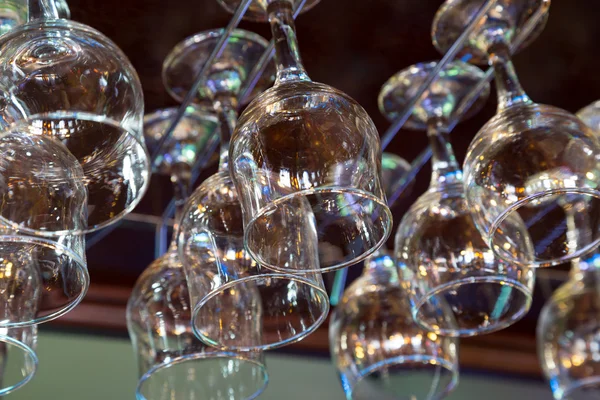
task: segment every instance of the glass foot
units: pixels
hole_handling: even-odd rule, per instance
[[[416,105],[411,115],[405,124],[406,128],[418,130],[426,130],[428,121],[437,117],[450,118],[455,109],[461,101],[484,76],[484,72],[478,68],[462,62],[458,61],[449,63],[440,73],[438,79],[431,85],[429,94]],[[378,102],[380,110],[390,121],[395,120],[414,96],[429,74],[436,66],[438,62],[427,62],[413,65],[399,72],[390,78],[384,85],[379,95]],[[462,118],[462,120],[469,118],[479,112],[487,100],[490,92],[490,88],[488,84],[483,92]]]
[[[221,56],[213,64],[204,85],[200,89],[195,101],[200,107],[212,110],[212,102],[209,97],[209,90],[227,92],[237,94],[254,67],[269,44],[263,37],[248,31],[236,29],[232,34],[230,39]],[[195,78],[206,62],[224,31],[222,28],[199,33],[186,39],[175,47],[167,57],[163,65],[163,82],[170,95],[178,101],[182,102],[188,91],[193,85]],[[272,85],[275,74],[274,64],[270,62],[248,99],[248,101]]]

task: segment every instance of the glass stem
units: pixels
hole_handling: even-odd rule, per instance
[[[515,105],[520,105],[531,104],[532,102],[522,88],[516,74],[514,66],[511,59],[510,49],[505,40],[500,39],[491,43],[488,47],[489,63],[494,69],[496,86],[498,98],[498,112]]]
[[[434,188],[444,184],[462,181],[462,172],[458,164],[448,137],[448,133],[443,128],[445,125],[443,119],[438,117],[429,119],[427,133],[432,153],[432,174],[430,184],[430,188]]]
[[[220,151],[219,172],[228,172],[229,162],[229,147],[231,138],[235,129],[238,117],[237,108],[237,101],[236,97],[230,94],[217,94],[212,98],[213,102],[213,107],[218,117],[220,125]]]
[[[174,193],[175,209],[173,233],[170,246],[169,247],[169,252],[176,251],[178,231],[183,211],[184,206],[189,195],[191,180],[192,166],[184,162],[179,162],[172,165],[171,170],[171,181],[173,185]]]
[[[54,0],[28,0],[28,20],[32,21],[40,19],[60,19],[59,13]]]
[[[300,56],[293,17],[293,4],[291,0],[271,0],[267,7],[273,38],[275,45],[275,57],[277,69],[277,75],[275,85],[288,81],[306,81],[310,80],[304,69]]]

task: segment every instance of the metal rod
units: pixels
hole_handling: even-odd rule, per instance
[[[245,104],[265,70],[275,53],[275,45],[274,40],[271,40],[268,46],[263,53],[257,64],[255,65],[241,89],[238,98],[238,104]],[[307,0],[303,0],[298,3],[293,16],[295,20],[305,5]]]
[[[457,44],[469,37],[464,33],[474,26],[482,16],[482,10],[487,10],[495,1],[488,0],[460,37],[453,45],[449,51],[438,64],[398,118],[393,123],[382,138],[382,149],[386,147],[411,114],[414,107],[423,95],[425,95],[429,86],[436,79],[430,75],[439,73],[443,61],[449,62],[446,56],[452,51],[454,57],[460,48]],[[451,118],[448,127],[448,132],[452,131],[460,120],[462,115],[467,112],[474,102],[478,99],[486,84],[490,82],[495,73],[491,66],[479,82],[461,102]],[[429,145],[412,161],[410,169],[401,180],[393,194],[388,200],[388,205],[392,207],[415,177],[429,160],[432,154]],[[530,34],[544,15],[549,5],[549,1],[543,1],[536,11],[529,19],[511,45],[511,51],[515,51]],[[330,294],[331,305],[335,306],[343,294],[347,276],[342,270],[338,270],[334,279],[336,291]]]
[[[163,153],[165,145],[170,139],[177,126],[185,114],[187,108],[196,96],[199,89],[205,81],[206,76],[215,60],[221,56],[233,31],[239,24],[250,4],[253,0],[242,0],[229,23],[220,37],[215,47],[195,78],[194,83],[187,93],[184,99],[181,103],[175,115],[157,145],[155,150],[152,155],[152,167],[157,158]]]
[[[410,116],[414,108],[423,96],[427,96],[430,86],[438,77],[439,73],[449,62],[453,60],[458,53],[464,46],[465,42],[475,29],[479,23],[487,14],[491,7],[495,4],[496,0],[488,0],[480,9],[476,15],[472,18],[463,32],[430,73],[417,92],[410,101],[404,108],[397,119],[395,119],[382,138],[381,142],[383,151],[386,148]]]
[[[261,56],[258,63],[254,66],[248,78],[244,83],[240,92],[238,104],[244,104],[248,101],[251,94],[274,55],[274,41],[272,40]]]

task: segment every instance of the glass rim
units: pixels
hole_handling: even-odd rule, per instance
[[[45,246],[58,252],[65,253],[74,263],[74,267],[82,274],[83,280],[83,284],[81,292],[73,299],[58,310],[50,314],[29,321],[23,322],[0,323],[0,328],[10,328],[25,327],[44,323],[53,320],[62,316],[74,309],[82,300],[85,296],[89,288],[90,280],[87,264],[83,259],[69,248],[58,243],[41,237],[35,237],[19,235],[0,235],[0,242],[22,243]]]
[[[278,198],[270,202],[256,213],[252,217],[244,227],[244,245],[246,250],[252,258],[259,264],[267,269],[277,272],[282,273],[302,274],[319,272],[323,273],[330,272],[342,269],[358,263],[367,258],[384,245],[388,238],[390,237],[393,225],[393,217],[390,209],[386,202],[369,192],[356,188],[340,188],[328,186],[300,190]],[[282,268],[278,266],[264,262],[257,252],[254,251],[248,244],[251,230],[254,223],[264,215],[268,214],[273,211],[281,204],[298,197],[306,197],[310,195],[320,194],[321,193],[327,193],[352,194],[375,202],[381,209],[381,218],[385,222],[384,233],[375,245],[352,259],[327,267],[320,267],[317,269],[296,269]]]
[[[23,352],[25,360],[31,362],[32,369],[20,380],[16,383],[6,387],[2,384],[0,387],[0,397],[11,393],[21,388],[33,379],[37,371],[39,360],[37,355],[34,349],[27,345],[25,343],[7,335],[0,335],[0,342],[3,342]]]
[[[161,76],[165,89],[170,96],[179,103],[183,102],[184,97],[175,93],[174,88],[167,84],[167,70],[173,66],[175,61],[181,57],[184,51],[190,48],[191,46],[207,39],[220,38],[225,31],[225,28],[214,28],[202,31],[187,37],[175,45],[164,60],[162,64]],[[265,49],[269,46],[269,42],[262,36],[254,32],[239,28],[235,28],[231,34],[231,38],[242,38],[253,42],[261,46]],[[212,108],[203,106],[202,103],[194,103],[197,107],[206,111],[212,110]]]
[[[267,386],[269,381],[269,376],[264,361],[255,360],[235,353],[214,351],[215,352],[203,352],[189,354],[177,357],[153,366],[139,378],[136,388],[136,400],[149,400],[142,393],[143,387],[156,373],[174,366],[190,362],[213,361],[216,359],[234,359],[251,364],[259,368],[262,373],[263,383],[251,396],[244,400],[251,400],[255,399],[263,393]],[[261,360],[264,356],[261,353],[253,353],[260,354]]]
[[[301,341],[319,328],[326,321],[330,308],[330,302],[326,289],[309,280],[293,274],[274,273],[270,271],[268,272],[233,280],[212,290],[206,295],[194,306],[191,323],[193,332],[196,337],[204,343],[222,351],[261,351],[275,349]],[[317,295],[323,299],[324,308],[322,307],[320,316],[309,328],[288,338],[274,342],[255,346],[226,346],[204,335],[199,331],[195,321],[203,306],[207,305],[207,303],[222,294],[223,291],[242,283],[254,281],[261,279],[272,279],[285,280],[297,282],[310,287],[316,291]]]
[[[133,139],[135,143],[143,152],[145,156],[144,158],[145,170],[149,172],[147,178],[138,192],[139,194],[130,204],[117,214],[103,222],[92,227],[87,227],[84,229],[53,231],[49,231],[24,227],[0,215],[0,222],[17,231],[38,236],[54,238],[67,235],[80,236],[90,233],[95,232],[115,223],[123,218],[133,210],[140,203],[150,184],[150,176],[152,172],[150,161],[151,156],[141,138],[132,130],[127,128],[115,121],[102,115],[89,113],[90,112],[60,110],[34,114],[18,120],[9,125],[4,131],[0,133],[0,138],[5,137],[21,127],[30,125],[31,121],[43,119],[50,120],[55,120],[67,118],[86,121],[96,122],[108,125],[126,134],[129,139]],[[53,136],[44,135],[53,139],[58,139]],[[30,132],[22,132],[28,135]]]
[[[363,382],[367,377],[385,367],[407,365],[420,365],[434,367],[440,367],[451,373],[451,379],[442,392],[429,400],[440,400],[444,398],[456,388],[459,380],[459,366],[457,361],[453,363],[439,357],[424,355],[414,355],[412,356],[398,356],[386,359],[359,371],[357,379],[351,387],[351,389],[347,395],[347,400],[353,400],[353,395],[359,384]],[[348,374],[341,373],[343,376]]]
[[[74,30],[81,32],[94,37],[94,40],[110,47],[111,51],[115,52],[119,59],[125,59],[130,66],[132,66],[131,62],[124,52],[107,36],[98,30],[86,24],[67,18],[57,18],[53,19],[43,18],[39,18],[34,20],[25,22],[16,26],[5,34],[0,39],[0,44],[3,44],[24,33],[30,31],[38,32],[39,37],[50,28],[73,31]],[[136,70],[132,69],[134,75],[139,81],[139,77]],[[71,33],[70,37],[76,36]],[[45,29],[40,29],[41,26]]]
[[[527,196],[504,208],[494,220],[489,226],[489,229],[485,229],[484,240],[496,256],[506,261],[522,267],[539,268],[551,267],[571,261],[586,254],[596,247],[600,242],[600,236],[596,239],[572,253],[560,257],[547,260],[539,260],[523,261],[500,252],[494,244],[494,239],[495,233],[506,219],[520,208],[529,204],[537,199],[550,196],[574,194],[579,195],[587,195],[593,198],[600,199],[600,191],[595,189],[587,188],[568,187],[557,189],[547,189]]]
[[[256,22],[268,22],[268,16],[269,14],[266,9],[259,11],[253,12],[249,9],[244,16],[243,19],[247,21]],[[303,8],[300,13],[302,14],[308,11],[318,4],[322,0],[308,0]],[[218,3],[228,12],[232,14],[235,13],[237,7],[231,7],[226,1],[222,0],[217,0]],[[295,1],[294,3],[299,3],[299,1]]]
[[[412,302],[411,313],[414,321],[421,328],[438,335],[450,337],[468,337],[495,332],[504,329],[518,321],[524,317],[529,312],[533,297],[533,289],[514,279],[497,276],[484,276],[480,277],[464,278],[440,285],[427,292],[416,302]],[[457,329],[436,329],[417,317],[420,309],[424,306],[433,298],[447,291],[458,287],[481,283],[493,283],[515,289],[524,296],[525,303],[525,308],[520,308],[519,312],[513,315],[501,323],[491,324],[489,326],[467,329],[457,327]]]
[[[557,400],[569,399],[572,395],[581,389],[587,388],[590,386],[596,386],[600,385],[600,376],[595,376],[581,379],[577,379],[573,381],[567,386],[559,392],[559,390],[553,390],[554,396],[558,395]],[[556,380],[556,378],[553,379]]]

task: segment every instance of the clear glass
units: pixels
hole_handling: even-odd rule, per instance
[[[595,102],[594,102],[578,111],[576,114],[583,122],[596,132],[600,132],[600,100]]]
[[[29,125],[20,123],[0,135],[0,216],[3,221],[13,221],[10,226],[0,225],[0,274],[3,278],[0,285],[7,298],[0,306],[0,327],[11,327],[35,324],[54,319],[74,308],[83,298],[89,286],[89,279],[85,258],[85,237],[67,234],[67,232],[83,230],[87,221],[86,216],[87,195],[81,166],[69,151],[58,141],[46,136],[29,135],[26,129]],[[33,232],[44,233],[36,236]]]
[[[36,372],[38,363],[38,358],[35,351],[37,340],[37,325],[17,328],[6,328],[0,329],[0,397],[12,393],[27,384],[34,376]]]
[[[392,153],[383,152],[382,155],[382,182],[387,198],[390,198],[396,191],[402,179],[411,169],[411,165],[403,158]],[[412,181],[403,193],[408,193],[412,191],[413,183]]]
[[[457,385],[459,376],[458,353],[459,339],[441,336],[423,329],[414,323],[410,310],[410,283],[399,281],[398,272],[392,256],[381,249],[365,261],[365,268],[362,275],[347,288],[340,303],[333,313],[330,322],[330,346],[333,362],[338,371],[347,400],[396,399],[419,400],[433,400],[445,398]],[[444,313],[447,307],[438,306],[432,311]],[[452,318],[452,314],[447,314],[448,319]]]
[[[372,121],[363,108],[347,95],[329,86],[310,81],[300,61],[292,16],[292,3],[286,0],[268,1],[268,12],[276,48],[277,77],[275,86],[254,99],[241,115],[231,141],[230,156],[230,168],[244,212],[245,242],[248,252],[257,263],[279,272],[299,272],[293,266],[285,265],[288,258],[283,249],[287,243],[293,242],[297,225],[292,223],[282,224],[289,209],[301,198],[308,200],[314,215],[320,256],[319,265],[322,272],[343,268],[362,260],[382,245],[391,232],[392,218],[381,183],[381,153],[379,135]]]
[[[182,119],[177,126],[170,140],[164,146],[155,162],[156,172],[165,175],[170,175],[173,164],[184,163],[192,167],[195,161],[206,146],[218,128],[218,119],[212,114],[195,106],[189,106]],[[152,153],[156,150],[167,128],[178,111],[178,107],[173,107],[154,111],[144,117],[144,134],[148,148]],[[216,156],[210,160],[209,165],[218,160]]]
[[[285,249],[289,264],[296,273],[277,273],[265,268],[251,259],[244,247],[244,238],[242,222],[242,211],[236,189],[227,171],[223,171],[208,179],[193,193],[184,210],[179,235],[179,246],[180,256],[186,268],[193,307],[193,328],[197,336],[206,343],[220,348],[245,350],[274,348],[284,346],[300,340],[310,334],[324,322],[329,310],[329,301],[320,272],[308,272],[301,274],[302,269],[315,270],[314,264],[318,258],[316,244],[310,222],[302,223],[310,214],[310,206],[301,196],[296,203],[290,201],[285,219],[275,223],[284,224],[292,221],[300,227],[309,227],[296,230],[295,240],[287,243]],[[238,293],[248,293],[247,301],[243,302],[236,298]]]
[[[509,44],[542,0],[526,1],[504,0],[490,11],[486,20],[468,42],[464,52],[472,56],[473,62],[484,56],[494,69],[498,96],[498,110],[496,115],[482,127],[471,143],[464,164],[466,196],[477,227],[495,254],[511,263],[527,266],[546,267],[560,264],[584,255],[600,243],[600,221],[594,218],[592,222],[593,241],[583,246],[568,239],[565,213],[562,204],[575,194],[588,196],[589,216],[598,214],[595,210],[600,208],[600,142],[590,129],[572,114],[555,107],[533,103],[521,87],[510,59]],[[453,35],[459,35],[466,23],[472,1],[447,1],[439,11],[434,22],[434,40],[442,50],[443,37],[454,29],[460,29]],[[534,32],[534,38],[544,26],[545,17]]]
[[[537,330],[538,350],[541,365],[556,400],[588,400],[597,399],[600,393],[600,254],[597,250],[584,260],[573,260],[570,279],[554,292],[550,300],[545,304],[539,317]]]
[[[17,121],[26,120],[31,126],[30,134],[51,136],[65,145],[83,167],[85,184],[88,190],[87,207],[87,225],[80,233],[97,230],[119,219],[135,207],[145,192],[150,179],[149,162],[142,133],[143,99],[142,88],[134,68],[119,48],[102,34],[85,25],[60,18],[53,0],[29,0],[29,22],[19,26],[0,37],[0,78],[1,98],[0,127],[5,127]]]
[[[244,81],[268,45],[267,41],[256,34],[237,29],[220,57],[210,69],[204,87],[199,94],[199,99],[210,104],[219,120],[221,145],[219,172],[208,179],[198,188],[187,202],[183,211],[178,240],[180,257],[186,269],[193,310],[192,325],[197,337],[206,343],[224,350],[251,350],[275,348],[301,340],[323,323],[329,310],[329,303],[320,272],[314,272],[305,274],[275,273],[259,265],[250,258],[244,247],[242,212],[236,189],[230,177],[228,165],[229,141],[237,119],[237,95]],[[181,71],[195,59],[204,63],[224,30],[216,30],[199,33],[177,45],[164,62],[163,76],[167,87],[176,92],[177,77],[174,71]],[[299,199],[297,207],[289,210],[296,223],[304,223],[303,229],[295,232],[296,236],[285,249],[288,262],[298,265],[296,273],[303,268],[319,270],[314,264],[318,261],[317,248],[312,224],[306,223],[312,214],[308,203]],[[262,80],[257,87],[257,92],[271,84],[269,80]],[[179,86],[179,92],[186,93],[189,87]],[[240,292],[245,294],[242,302]]]
[[[151,264],[141,275],[134,288],[127,307],[127,321],[129,333],[138,362],[139,380],[135,395],[138,400],[230,400],[253,399],[259,396],[266,387],[268,379],[263,354],[259,352],[236,353],[219,351],[206,346],[195,337],[190,323],[192,310],[187,284],[183,267],[178,258],[176,249],[173,245],[168,253]],[[247,294],[240,292],[231,301],[243,301]]]
[[[27,22],[28,17],[27,0],[5,0],[0,5],[0,36],[15,28],[17,26]]]
[[[244,16],[244,19],[255,22],[267,22],[269,17],[264,5],[267,1],[263,0],[253,0],[250,5]],[[221,6],[231,13],[234,13],[239,6],[240,0],[217,0]],[[303,13],[309,10],[319,3],[322,0],[306,0],[301,12]],[[300,1],[295,1],[296,5]],[[293,0],[287,0],[291,2]]]
[[[462,62],[452,62],[442,70],[429,95],[418,103],[410,119],[409,128],[427,130],[432,152],[432,175],[429,190],[413,204],[400,223],[395,240],[395,255],[401,271],[401,279],[412,284],[410,294],[413,315],[416,322],[425,329],[440,335],[459,336],[471,336],[500,330],[518,321],[530,310],[535,274],[530,268],[502,261],[487,246],[475,225],[465,198],[462,175],[448,139],[447,123],[455,108],[484,75],[481,70]],[[385,84],[380,94],[380,104],[385,115],[393,119],[390,109],[401,110],[437,63],[423,63],[411,66],[398,73]],[[484,104],[489,92],[488,87],[480,99],[463,119],[475,114]],[[436,310],[442,302],[447,304],[453,316],[451,320]]]

